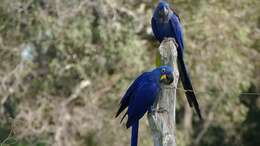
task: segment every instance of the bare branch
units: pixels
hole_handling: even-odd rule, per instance
[[[155,106],[155,110],[156,112],[148,114],[148,118],[151,130],[152,130],[153,138],[154,142],[154,146],[176,146],[175,135],[174,130],[175,132],[175,115],[176,93],[176,89],[179,77],[179,74],[177,66],[177,47],[176,47],[174,39],[165,39],[161,44],[159,48],[159,52],[161,57],[161,64],[164,65],[168,65],[173,66],[174,70],[174,82],[170,85],[167,86],[162,84],[161,91],[159,94],[158,101],[154,106]]]

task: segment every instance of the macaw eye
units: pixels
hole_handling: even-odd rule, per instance
[[[164,73],[166,72],[165,68],[162,68],[161,72]]]

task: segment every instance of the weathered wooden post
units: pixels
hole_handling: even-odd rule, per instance
[[[176,90],[179,77],[179,74],[177,66],[177,48],[175,44],[175,40],[170,38],[167,38],[160,44],[159,51],[162,65],[168,65],[172,66],[174,70],[173,74],[174,76],[174,80],[172,84],[170,85],[162,85],[161,88],[162,88],[160,93],[159,94],[158,100],[155,104],[156,111],[149,114],[148,115],[148,119],[149,123],[152,133],[154,142],[154,146],[176,146],[175,135],[175,114],[176,94]]]

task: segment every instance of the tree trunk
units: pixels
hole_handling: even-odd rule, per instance
[[[148,119],[151,130],[153,135],[154,145],[155,146],[176,146],[175,135],[174,130],[175,132],[175,114],[176,94],[176,90],[179,77],[179,74],[177,64],[177,48],[175,44],[176,44],[174,39],[169,39],[169,38],[164,40],[161,44],[159,48],[159,50],[161,61],[161,65],[169,65],[173,67],[173,71],[174,79],[173,83],[170,85],[163,85],[161,86],[161,90],[158,97],[158,101],[154,104],[155,110],[156,111],[149,114],[148,115]]]

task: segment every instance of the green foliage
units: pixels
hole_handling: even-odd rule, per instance
[[[2,0],[0,7],[0,56],[2,60],[0,64],[0,93],[1,105],[0,138],[1,142],[9,135],[11,125],[14,125],[12,137],[17,141],[12,145],[19,146],[36,145],[40,146],[55,145],[72,146],[85,145],[90,146],[98,145],[102,146],[109,145],[117,146],[129,145],[130,131],[125,129],[113,118],[120,98],[131,82],[139,73],[154,66],[156,48],[160,45],[155,42],[150,31],[150,20],[153,9],[157,1],[150,2],[131,0],[132,1],[106,0],[89,1],[77,0],[73,1],[67,0],[60,1],[44,0]],[[258,0],[223,0],[219,1],[211,0],[177,0],[173,5],[179,13],[184,27],[185,51],[185,60],[188,65],[192,79],[206,122],[201,124],[194,115],[185,120],[186,115],[189,111],[183,105],[187,102],[182,92],[178,93],[177,126],[177,144],[183,146],[194,144],[210,146],[219,145],[258,145],[259,129],[259,106],[257,106],[259,96],[246,96],[240,97],[240,92],[259,92],[259,52],[260,9]],[[140,131],[140,145],[152,145],[152,139],[146,122],[142,119]],[[29,48],[33,49],[29,53],[29,59],[21,55]],[[188,121],[190,125],[189,130],[183,123]],[[10,111],[14,112],[14,119],[10,118]],[[202,131],[203,137],[197,141]],[[10,110],[4,105],[10,105]],[[254,90],[250,90],[254,86]]]

